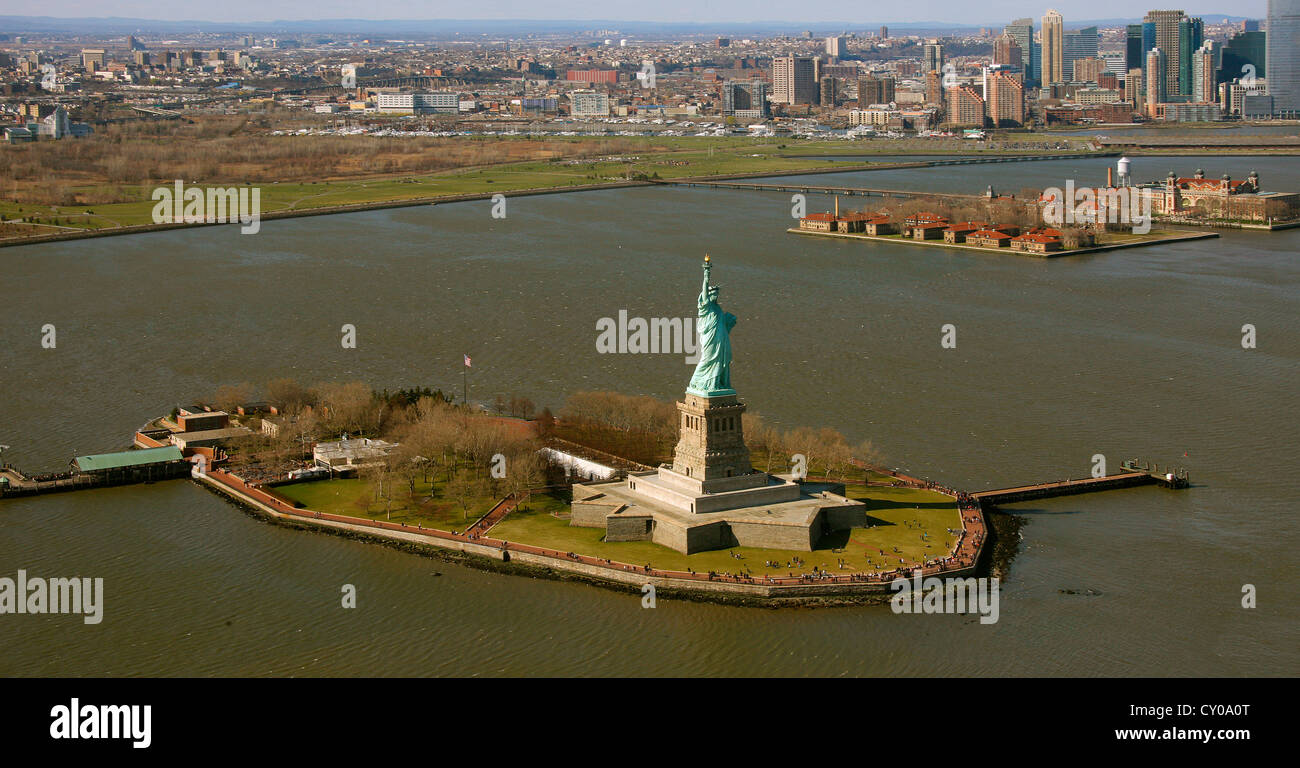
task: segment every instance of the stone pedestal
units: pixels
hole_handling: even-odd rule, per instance
[[[678,403],[680,439],[675,449],[672,471],[699,483],[701,494],[764,486],[767,480],[765,475],[753,471],[743,434],[742,417],[746,407],[735,394],[706,397],[687,392],[684,400]]]

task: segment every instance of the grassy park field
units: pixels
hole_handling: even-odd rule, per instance
[[[257,187],[262,214],[406,201],[433,202],[439,198],[573,187],[635,179],[676,179],[725,175],[828,171],[846,168],[845,155],[866,165],[880,155],[985,154],[991,151],[1031,154],[1049,149],[1031,143],[1043,137],[1031,136],[986,145],[957,139],[872,139],[838,142],[740,136],[714,137],[530,137],[386,138],[363,136],[273,136],[250,146],[237,124],[222,133],[221,126],[178,127],[178,135],[111,135],[71,141],[0,147],[2,158],[13,170],[11,188],[0,191],[0,243],[35,236],[153,224],[154,190],[181,178],[188,187]],[[1071,151],[1087,151],[1084,142],[1070,142]]]
[[[956,536],[948,531],[960,529],[962,524],[953,498],[935,492],[908,488],[850,485],[846,494],[867,504],[871,527],[851,529],[830,538],[822,549],[811,552],[740,547],[686,555],[651,542],[604,542],[604,529],[569,527],[567,502],[562,501],[556,511],[553,504],[536,505],[531,509],[514,511],[490,531],[490,537],[638,565],[649,564],[656,569],[749,573],[757,576],[808,573],[815,566],[829,571],[862,572],[886,570],[945,555],[955,547]]]

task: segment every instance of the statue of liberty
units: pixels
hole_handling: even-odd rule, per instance
[[[711,264],[707,254],[703,264],[703,285],[697,301],[698,313],[696,328],[699,346],[699,359],[687,389],[688,393],[706,397],[710,397],[736,394],[730,380],[731,346],[729,338],[730,329],[738,322],[736,316],[722,310],[718,301],[719,287],[710,285]]]

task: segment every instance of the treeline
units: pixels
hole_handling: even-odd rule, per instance
[[[670,458],[678,433],[678,414],[675,404],[647,396],[634,396],[604,391],[585,391],[572,394],[560,409],[558,422],[553,429],[558,437],[647,465],[654,466]]]
[[[558,437],[651,466],[670,461],[679,433],[679,414],[675,403],[646,396],[634,396],[602,391],[577,392],[566,400],[554,429]],[[779,473],[791,471],[793,456],[799,454],[805,457],[808,475],[844,479],[855,467],[854,461],[877,464],[881,456],[870,440],[852,444],[841,431],[827,427],[816,429],[805,427],[785,429],[769,423],[756,413],[747,411],[743,417],[744,436],[757,469]]]

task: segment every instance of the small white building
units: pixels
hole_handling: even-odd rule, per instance
[[[382,465],[387,455],[398,445],[386,441],[368,438],[345,438],[339,441],[317,443],[313,450],[313,457],[315,465],[337,472],[349,472],[362,468]]]

